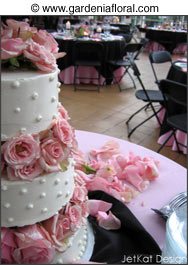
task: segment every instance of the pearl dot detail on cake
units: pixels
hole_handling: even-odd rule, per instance
[[[42,115],[38,115],[36,118],[36,121],[39,122],[42,120]]]
[[[20,133],[26,133],[26,131],[27,129],[23,127],[23,128],[20,129]]]
[[[42,198],[46,197],[46,193],[44,192],[43,191],[40,195],[40,198]]]
[[[67,191],[65,195],[65,197],[68,197],[70,195],[70,191]]]
[[[40,184],[44,184],[46,181],[46,179],[42,178],[44,179],[40,179],[39,182]]]
[[[1,188],[2,191],[7,191],[8,189],[8,187],[6,185],[2,185]]]
[[[61,102],[58,102],[57,107],[61,107]]]
[[[49,79],[49,81],[53,81],[55,77],[54,76],[50,76]]]
[[[58,185],[60,183],[60,179],[58,177],[54,182],[55,185]]]
[[[32,95],[32,99],[35,100],[39,97],[39,94],[36,92],[35,91]]]
[[[67,180],[65,180],[64,184],[67,185],[68,185],[69,181]]]
[[[41,211],[43,213],[45,213],[49,210],[47,208],[43,208]]]
[[[59,191],[57,195],[57,197],[61,197],[63,195],[62,191]]]
[[[5,209],[6,207],[7,209],[10,208],[11,204],[10,206],[10,203],[6,203],[3,205]]]
[[[11,86],[14,88],[18,88],[20,86],[20,82],[18,81],[14,81]]]
[[[33,209],[34,207],[35,206],[31,203],[30,203],[25,207],[28,209]]]
[[[56,97],[54,96],[52,96],[51,101],[52,103],[56,101]]]
[[[14,112],[17,113],[21,112],[21,108],[19,107],[18,107],[14,109]]]
[[[59,87],[58,90],[59,94],[61,91],[61,89]]]
[[[57,114],[53,114],[52,118],[55,119],[59,118],[58,117],[58,115]]]
[[[20,194],[23,195],[27,193],[29,191],[25,188],[23,188],[22,190],[21,188]]]
[[[57,84],[57,87],[60,87],[61,85],[61,83],[59,81]]]
[[[8,221],[10,223],[14,221],[14,218],[10,217],[9,216]]]
[[[63,258],[62,260],[61,258],[57,260],[57,264],[63,264]]]

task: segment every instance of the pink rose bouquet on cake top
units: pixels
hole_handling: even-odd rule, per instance
[[[31,66],[45,72],[52,72],[57,68],[56,63],[56,59],[65,56],[65,53],[58,53],[58,45],[53,36],[44,30],[38,30],[34,27],[30,27],[30,25],[26,22],[18,21],[11,19],[6,20],[6,25],[3,25],[1,33],[1,57],[3,65],[11,65],[14,67],[22,67]]]

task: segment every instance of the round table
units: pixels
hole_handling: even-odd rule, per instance
[[[112,81],[112,70],[108,63],[110,60],[114,60],[121,57],[121,53],[124,48],[126,44],[124,38],[121,36],[116,36],[110,35],[110,37],[108,38],[85,38],[65,37],[61,34],[54,33],[53,35],[56,40],[58,43],[60,52],[66,52],[66,56],[57,60],[58,67],[62,72],[60,75],[60,81],[61,81],[66,84],[73,84],[74,76],[74,60],[73,55],[74,45],[77,40],[81,41],[98,42],[102,43],[104,47],[104,62],[100,73],[103,78],[100,83],[103,84],[106,78],[106,82],[110,84]],[[97,73],[96,69],[92,69],[90,72],[91,66],[89,69],[87,66],[87,71],[83,70],[85,72],[87,72],[89,82],[91,81],[89,77],[95,77],[93,76],[98,74]],[[81,72],[80,76],[83,76]],[[82,68],[81,71],[82,73]]]
[[[159,161],[159,170],[160,174],[158,178],[150,184],[149,188],[145,192],[141,193],[127,205],[128,207],[140,222],[148,232],[155,240],[158,244],[160,248],[163,248],[165,240],[165,223],[163,219],[152,211],[151,208],[156,208],[158,209],[168,202],[170,199],[178,193],[186,190],[187,173],[185,168],[171,160],[157,153],[143,147],[124,140],[118,139],[110,136],[84,131],[76,130],[76,137],[78,141],[79,149],[86,153],[95,148],[99,148],[103,146],[108,140],[113,139],[119,143],[121,150],[123,154],[127,154],[131,151],[140,156],[149,156]]]

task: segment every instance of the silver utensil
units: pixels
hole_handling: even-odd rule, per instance
[[[160,215],[163,219],[167,220],[172,213],[178,208],[187,202],[187,192],[182,192],[178,194],[174,197],[166,204],[161,208],[159,209],[155,209],[151,208],[154,212]]]

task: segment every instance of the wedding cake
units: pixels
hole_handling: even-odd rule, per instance
[[[31,27],[25,22],[20,22],[10,19],[2,30],[2,38],[1,42],[2,52],[1,56],[3,69],[1,77],[1,172],[1,215],[1,243],[2,263],[36,264],[59,263],[72,263],[76,260],[85,258],[89,259],[92,253],[94,242],[92,230],[87,221],[88,211],[87,204],[88,200],[85,182],[75,173],[72,155],[77,146],[74,130],[69,123],[69,117],[65,109],[58,100],[58,94],[60,90],[60,84],[58,80],[58,71],[55,60],[65,54],[58,54],[57,42],[47,32]]]

